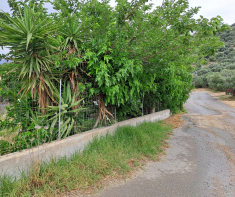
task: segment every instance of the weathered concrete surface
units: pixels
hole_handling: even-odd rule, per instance
[[[25,150],[21,152],[14,153],[3,156],[0,156],[0,174],[4,174],[4,173],[18,177],[20,176],[20,171],[26,171],[35,162],[42,161],[46,161],[51,158],[55,158],[64,157],[64,156],[69,157],[78,151],[82,151],[85,145],[89,143],[95,136],[102,136],[108,133],[114,133],[118,126],[123,126],[128,125],[135,126],[140,123],[145,121],[147,122],[151,122],[159,120],[164,120],[170,116],[170,110],[163,110],[165,111],[158,112],[141,117],[135,118],[117,123],[109,127],[105,127],[92,130],[79,134],[75,135],[59,141],[55,141],[49,144],[45,144],[36,148]]]
[[[186,123],[184,127],[179,129],[174,130],[174,134],[169,141],[170,148],[166,150],[166,155],[161,162],[151,162],[146,165],[145,172],[140,173],[138,176],[123,184],[115,185],[95,195],[105,197],[158,197],[162,196],[167,197],[235,197],[235,109],[228,106],[204,92],[193,92],[190,97],[185,106],[188,112],[184,117]]]

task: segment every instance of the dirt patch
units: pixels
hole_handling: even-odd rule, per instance
[[[224,190],[223,186],[222,181],[218,176],[217,178],[216,176],[215,181],[214,187],[215,186],[214,192],[214,196],[224,197],[225,195],[224,194]]]
[[[226,154],[231,170],[231,181],[230,185],[234,186],[235,188],[235,185],[233,184],[235,181],[235,155],[228,147],[224,145],[220,145],[220,149],[222,149],[222,151]]]
[[[179,128],[183,126],[184,126],[185,122],[185,121],[186,120],[182,119],[182,115],[186,113],[182,112],[177,114],[172,115],[168,118],[163,121],[171,125],[172,125],[173,128],[176,129],[174,128]]]
[[[235,101],[221,101],[224,103],[230,106],[231,107],[235,108]]]
[[[219,138],[221,138],[210,128],[217,128],[223,130],[225,130],[231,134],[235,141],[235,127],[234,125],[229,123],[227,120],[232,119],[232,117],[226,113],[224,112],[223,112],[219,115],[204,115],[204,116],[197,114],[199,115],[184,115],[187,117],[195,124],[199,127],[203,128],[210,132],[212,134]]]
[[[221,148],[226,155],[229,161],[233,163],[235,166],[235,154],[225,145],[220,145]]]
[[[203,115],[193,116],[193,120],[192,121],[199,127],[205,128],[210,127],[222,129],[226,129],[226,128],[231,125],[226,125],[225,127],[224,122],[225,117],[226,119],[227,114],[223,113],[220,115],[207,115],[201,116]]]
[[[193,92],[206,91],[209,89],[207,88],[196,88],[191,91]]]

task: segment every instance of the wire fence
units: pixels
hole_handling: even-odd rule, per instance
[[[84,87],[79,90],[79,86],[73,90],[66,81],[60,80],[59,87],[59,103],[51,103],[45,111],[39,107],[38,97],[32,97],[31,92],[28,93],[22,97],[20,93],[22,84],[18,80],[13,80],[7,76],[0,76],[0,156],[2,155],[27,149],[56,140],[59,140],[73,135],[100,127],[109,126],[123,120],[131,118],[145,115],[162,110],[164,107],[161,102],[155,102],[155,105],[152,105],[145,95],[138,101],[136,106],[123,116],[121,107],[113,105],[104,105],[110,113],[105,119],[99,118],[100,113],[99,106],[99,96],[90,94],[90,89],[85,87],[90,87],[85,83],[90,83],[90,81],[84,80],[79,85]]]

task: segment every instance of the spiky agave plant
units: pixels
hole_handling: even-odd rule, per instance
[[[63,93],[61,99],[61,119],[59,124],[61,124],[60,127],[60,137],[63,138],[67,137],[71,132],[74,127],[78,128],[80,126],[77,126],[74,117],[76,117],[76,114],[83,110],[87,109],[82,107],[81,107],[80,103],[84,100],[82,99],[81,99],[77,101],[76,100],[84,89],[84,87],[80,87],[79,91],[76,95],[75,91],[74,93],[71,92],[71,88],[69,82],[65,86],[64,84],[64,88]],[[59,106],[49,106],[49,111],[48,109],[46,117],[52,117],[48,120],[52,122],[50,128],[51,133],[59,119]]]
[[[34,8],[30,8],[25,5],[23,14],[19,8],[20,15],[18,16],[12,17],[5,12],[5,18],[7,18],[7,23],[5,19],[0,19],[0,39],[4,40],[4,44],[10,47],[10,54],[16,63],[21,64],[20,68],[21,70],[19,77],[19,80],[23,82],[21,90],[23,96],[30,91],[33,96],[38,96],[38,100],[40,108],[46,108],[49,100],[54,100],[54,96],[57,90],[53,83],[54,78],[53,75],[53,64],[50,59],[50,53],[56,49],[56,42],[53,36],[52,36],[57,28],[54,24],[51,18],[44,13],[35,13]]]

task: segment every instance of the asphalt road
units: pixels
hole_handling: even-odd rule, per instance
[[[174,134],[169,141],[170,147],[166,150],[166,155],[161,162],[152,162],[147,164],[144,172],[140,173],[137,177],[123,184],[115,185],[96,195],[103,197],[159,197],[157,196],[172,197],[235,197],[235,109],[228,106],[204,92],[193,92],[185,105],[186,109],[189,112],[183,117],[186,121],[185,127],[174,130]]]

